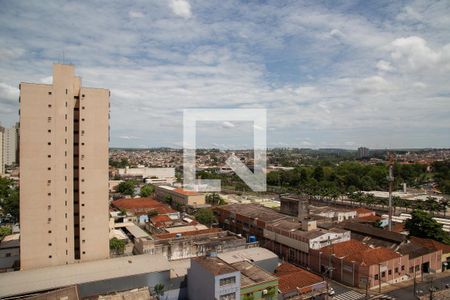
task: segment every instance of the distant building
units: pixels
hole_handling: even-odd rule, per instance
[[[17,163],[18,147],[18,125],[11,128],[5,128],[0,125],[0,174],[5,174],[5,165],[9,166],[13,165]]]
[[[108,171],[109,113],[109,90],[98,88],[86,88],[81,86],[81,78],[74,75],[75,69],[73,65],[53,64],[53,84],[20,83],[20,188],[21,266],[22,270],[109,258]]]
[[[204,207],[210,205],[205,205],[205,195],[200,193],[179,188],[169,186],[165,186],[156,186],[155,194],[157,199],[161,201],[166,201],[170,200],[174,204],[179,203],[177,204],[183,205],[188,207],[197,208]]]
[[[164,184],[172,185],[176,181],[175,172],[175,168],[152,168],[140,166],[136,168],[131,168],[127,167],[118,169],[118,175],[122,177],[139,177],[147,183],[159,185]]]
[[[365,147],[359,147],[358,150],[358,158],[362,159],[365,158],[369,157],[369,149]]]

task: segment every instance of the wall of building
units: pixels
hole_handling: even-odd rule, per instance
[[[89,260],[109,257],[108,232],[108,173],[109,91],[102,89],[80,88],[82,80],[74,75],[74,65],[54,64],[53,69],[53,85],[43,84],[20,83],[20,179],[21,269],[27,269],[72,263],[78,260]]]
[[[190,269],[188,269],[188,283],[188,295],[190,299],[218,299],[215,292],[216,284],[215,277],[204,269],[201,265],[194,260],[192,260]]]

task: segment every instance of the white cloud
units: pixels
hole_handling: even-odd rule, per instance
[[[170,0],[170,6],[174,14],[176,15],[187,19],[191,17],[192,16],[190,3],[186,0]]]
[[[390,62],[382,60],[379,60],[376,65],[376,67],[378,70],[386,72],[393,71],[394,69]]]
[[[17,102],[18,104],[19,93],[19,89],[16,87],[14,87],[2,82],[0,82],[0,98],[3,99],[7,100],[9,102],[15,103]]]
[[[416,36],[411,36],[404,38],[399,38],[393,41],[390,46],[392,60],[401,68],[414,71],[433,68],[436,67],[443,67],[448,68],[450,61],[450,44],[445,46],[441,49],[436,50],[429,47],[423,38]]]
[[[143,12],[139,11],[131,10],[128,14],[130,18],[143,18],[145,16]]]

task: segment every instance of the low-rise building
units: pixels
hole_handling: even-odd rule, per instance
[[[319,249],[324,246],[349,240],[350,238],[350,232],[346,230],[335,228],[329,230],[325,229],[317,228],[315,221],[306,219],[301,222],[296,218],[284,215],[273,210],[256,204],[233,204],[231,205],[221,206],[216,208],[219,224],[226,229],[245,236],[249,238],[255,237],[259,241],[260,245],[274,252],[284,259],[288,261],[307,266],[309,262],[309,249]]]
[[[135,253],[160,254],[170,260],[180,259],[204,256],[212,252],[218,253],[240,249],[244,249],[248,247],[245,239],[235,234],[215,228],[207,229],[180,233],[173,233],[155,234],[150,237],[136,239],[134,249]]]
[[[0,272],[6,272],[13,271],[19,269],[20,265],[20,234],[16,234],[8,235],[3,238],[0,242]]]
[[[205,207],[210,206],[205,204],[205,195],[194,191],[191,191],[180,188],[176,188],[171,186],[166,186],[162,185],[160,186],[156,186],[155,193],[157,199],[161,201],[172,202],[170,203],[176,204],[183,205],[187,207],[196,208]]]
[[[414,237],[411,237],[411,241],[414,243],[419,244],[427,248],[436,251],[442,250],[441,263],[442,263],[441,268],[442,271],[450,271],[450,245],[447,245],[437,241],[430,239]]]
[[[188,271],[188,294],[190,299],[215,299],[222,300],[245,299],[252,299],[256,300],[263,299],[268,300],[277,299],[278,281],[276,277],[255,265],[247,261],[242,261],[229,264],[217,257],[203,257],[201,258],[192,259],[190,268]]]
[[[325,247],[319,250],[311,250],[310,267],[316,272],[348,285],[363,288],[396,283],[410,278],[408,274],[409,262],[408,256],[405,256],[391,249],[383,247],[372,247],[356,240],[351,240]]]
[[[281,299],[296,299],[300,300],[305,299],[309,299],[324,300],[328,299],[328,285],[324,278],[308,271],[300,268],[288,263],[282,263],[275,271],[275,276],[278,277],[280,296]]]
[[[235,300],[240,299],[240,293],[241,277],[239,271],[223,261],[216,257],[202,257],[202,258],[191,259],[191,265],[188,271],[188,294],[190,299],[207,299],[230,300]]]

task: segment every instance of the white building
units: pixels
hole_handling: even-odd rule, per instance
[[[133,177],[140,177],[145,180],[146,183],[157,184],[167,184],[172,185],[176,181],[175,172],[175,168],[150,168],[142,166],[138,166],[137,168],[128,168],[130,167],[123,168],[119,168],[118,171],[120,176],[124,177],[128,176]]]

